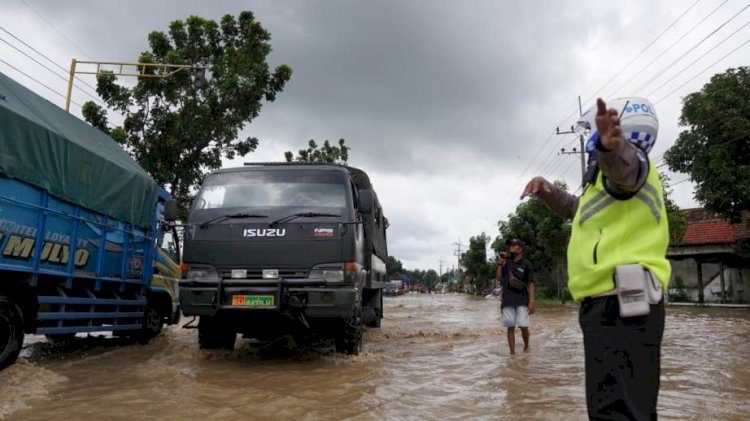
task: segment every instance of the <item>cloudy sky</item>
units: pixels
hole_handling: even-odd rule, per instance
[[[580,183],[580,164],[576,155],[557,155],[558,150],[577,146],[576,137],[555,135],[555,127],[568,128],[577,118],[579,94],[585,111],[597,97],[645,96],[655,103],[662,127],[652,156],[657,162],[679,133],[678,121],[682,97],[701,88],[713,74],[750,62],[750,11],[746,2],[734,0],[602,1],[442,1],[434,0],[202,1],[0,0],[0,71],[63,107],[66,74],[21,44],[13,35],[67,69],[71,59],[133,61],[147,48],[146,35],[153,30],[166,30],[169,22],[192,15],[215,19],[249,9],[272,34],[271,65],[289,64],[295,72],[286,88],[244,132],[261,140],[259,149],[246,160],[283,160],[283,151],[303,148],[308,140],[344,139],[351,148],[350,164],[365,169],[370,175],[390,221],[389,250],[410,268],[445,268],[456,264],[454,243],[468,244],[469,237],[483,232],[496,237],[498,219],[504,219],[520,203],[518,197],[527,180],[536,174],[565,181],[575,190]],[[682,207],[695,207],[693,187],[685,174],[671,174],[676,202]],[[13,44],[63,76],[56,76],[6,44]],[[90,98],[75,90],[73,100],[80,104]],[[46,89],[11,66],[48,85]],[[242,165],[240,159],[225,166]],[[83,76],[93,86],[95,79]]]

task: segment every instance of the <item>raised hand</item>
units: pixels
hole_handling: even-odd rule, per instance
[[[597,98],[597,114],[595,120],[600,137],[601,146],[610,151],[616,149],[622,141],[622,133],[617,110],[613,109],[607,110],[605,102],[601,98]]]
[[[547,180],[542,177],[534,177],[526,186],[520,198],[521,199],[533,194],[544,193],[551,193],[551,183]]]

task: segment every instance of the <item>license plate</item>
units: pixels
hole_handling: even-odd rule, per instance
[[[275,296],[271,295],[232,295],[232,305],[238,306],[261,307],[275,306]]]

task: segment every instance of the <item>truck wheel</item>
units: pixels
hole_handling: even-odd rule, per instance
[[[376,310],[376,316],[374,320],[367,326],[375,328],[380,328],[381,326],[382,317],[379,313],[378,315]]]
[[[24,338],[22,313],[17,305],[4,296],[0,296],[0,370],[14,363],[20,353],[23,343]]]
[[[163,326],[163,318],[161,314],[157,309],[147,305],[147,306],[144,312],[143,325],[142,329],[136,336],[136,340],[143,345],[147,344],[152,339],[160,334]]]
[[[372,307],[365,307],[363,311],[363,317],[366,321],[364,326],[375,328],[379,328],[381,324],[381,318],[378,314],[377,309]]]
[[[171,319],[171,323],[172,325],[176,325],[179,324],[181,317],[181,310],[179,306],[178,306],[176,311],[174,315],[173,315]]]
[[[351,355],[357,355],[362,351],[363,345],[363,337],[362,339],[363,325],[362,310],[361,306],[358,306],[350,318],[343,322],[343,331],[336,338],[336,351],[340,353]]]
[[[221,323],[217,318],[209,316],[201,316],[199,322],[198,331],[199,335],[199,345],[201,349],[220,349],[233,350],[236,337],[236,333],[232,330],[228,329],[224,326]]]

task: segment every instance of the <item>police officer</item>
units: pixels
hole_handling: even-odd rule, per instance
[[[533,194],[540,198],[556,213],[573,219],[568,254],[569,289],[574,299],[581,303],[579,318],[584,340],[587,408],[590,419],[655,419],[660,373],[660,350],[665,320],[663,299],[654,304],[644,303],[647,314],[625,317],[621,313],[614,277],[615,272],[626,265],[639,264],[646,270],[641,272],[665,291],[672,270],[665,256],[669,238],[662,186],[656,168],[648,155],[656,139],[659,124],[653,105],[643,98],[623,98],[612,101],[609,110],[602,99],[597,99],[597,105],[583,115],[576,128],[581,133],[590,134],[587,149],[591,156],[587,184],[580,198],[567,194],[542,177],[535,177],[527,185],[521,197]]]

